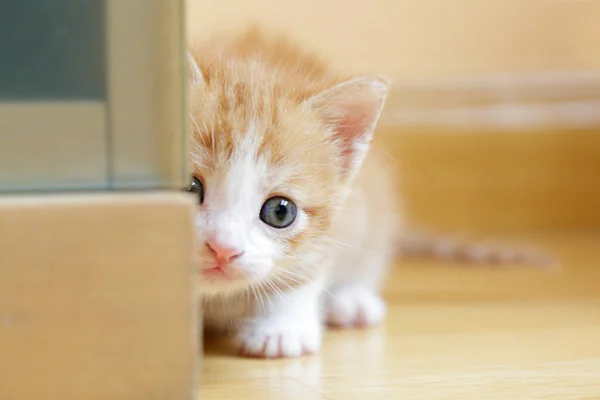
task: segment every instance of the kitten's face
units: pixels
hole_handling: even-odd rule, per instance
[[[348,143],[337,136],[334,127],[326,122],[316,100],[298,100],[234,80],[193,81],[191,87],[191,103],[190,116],[193,128],[191,155],[193,175],[189,190],[198,197],[198,206],[195,222],[198,240],[198,257],[197,272],[203,280],[201,290],[206,293],[228,293],[246,289],[256,281],[283,287],[310,279],[319,269],[319,257],[327,240],[327,232],[347,192],[353,166],[359,165],[363,158],[354,155],[367,150],[361,143]]]
[[[309,113],[298,108],[277,115],[264,116],[265,112],[253,113],[243,107],[224,116],[215,104],[205,102],[193,111],[194,135],[192,153],[194,180],[190,188],[198,197],[198,208],[195,223],[199,241],[199,272],[205,279],[203,289],[209,292],[239,291],[250,283],[270,279],[277,284],[281,279],[290,284],[310,278],[312,265],[303,266],[311,260],[311,251],[318,249],[341,197],[341,169],[336,161],[339,157],[337,148],[326,140],[327,132],[311,119]]]

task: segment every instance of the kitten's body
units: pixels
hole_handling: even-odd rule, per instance
[[[370,325],[379,322],[385,316],[385,306],[378,293],[402,228],[402,217],[385,155],[371,139],[388,91],[388,82],[375,76],[343,80],[314,58],[281,41],[269,41],[255,31],[237,38],[208,43],[194,43],[191,49],[191,117],[194,128],[191,153],[193,172],[203,189],[196,222],[199,239],[199,273],[204,306],[205,326],[209,329],[230,330],[236,333],[241,351],[246,355],[264,357],[296,356],[316,351],[320,347],[322,327],[325,323],[344,326]],[[274,196],[283,196],[297,205],[298,212],[293,224],[283,229],[275,229],[262,221],[262,207]],[[233,249],[236,255],[224,264],[217,260],[213,247]]]

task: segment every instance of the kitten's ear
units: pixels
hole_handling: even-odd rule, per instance
[[[205,81],[202,72],[199,67],[197,62],[193,55],[188,51],[187,54],[188,66],[188,70],[189,80],[192,85],[197,86],[204,85]]]
[[[331,128],[337,143],[342,147],[341,152],[343,159],[344,168],[349,175],[353,175],[361,165],[368,150],[389,90],[390,82],[384,78],[376,77],[359,77],[343,82],[312,97],[307,100],[309,107],[317,112],[323,123]]]

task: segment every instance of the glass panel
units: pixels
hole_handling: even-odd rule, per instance
[[[0,101],[13,101],[55,99],[105,99],[105,0],[0,0],[0,81]]]
[[[189,126],[186,109],[184,0],[0,0],[0,137],[0,192],[39,190],[124,189],[153,189],[180,188],[188,182],[186,143]]]
[[[106,107],[102,101],[49,101],[41,102],[0,103],[0,191],[23,191],[91,189],[106,189],[108,184],[106,137]]]
[[[0,191],[103,189],[108,187],[106,107],[106,23],[105,0],[0,0]]]
[[[188,123],[185,98],[187,82],[185,58],[185,23],[182,0],[107,0],[107,14],[109,19],[108,46],[109,50],[108,61],[108,90],[111,163],[111,187],[118,189],[138,188],[145,189],[182,188],[188,181],[186,147]]]

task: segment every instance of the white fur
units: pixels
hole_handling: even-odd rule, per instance
[[[319,298],[322,291],[322,285],[320,281],[315,281],[281,297],[276,296],[269,298],[267,303],[262,310],[253,317],[245,319],[237,335],[237,340],[242,354],[249,356],[270,358],[277,357],[293,357],[316,352],[320,347],[321,342],[322,328],[319,316]]]
[[[373,325],[382,321],[386,313],[386,305],[378,294],[374,291],[360,284],[343,286],[337,290],[332,292],[332,296],[326,298],[325,304],[327,322],[331,325],[345,327],[368,325]]]

